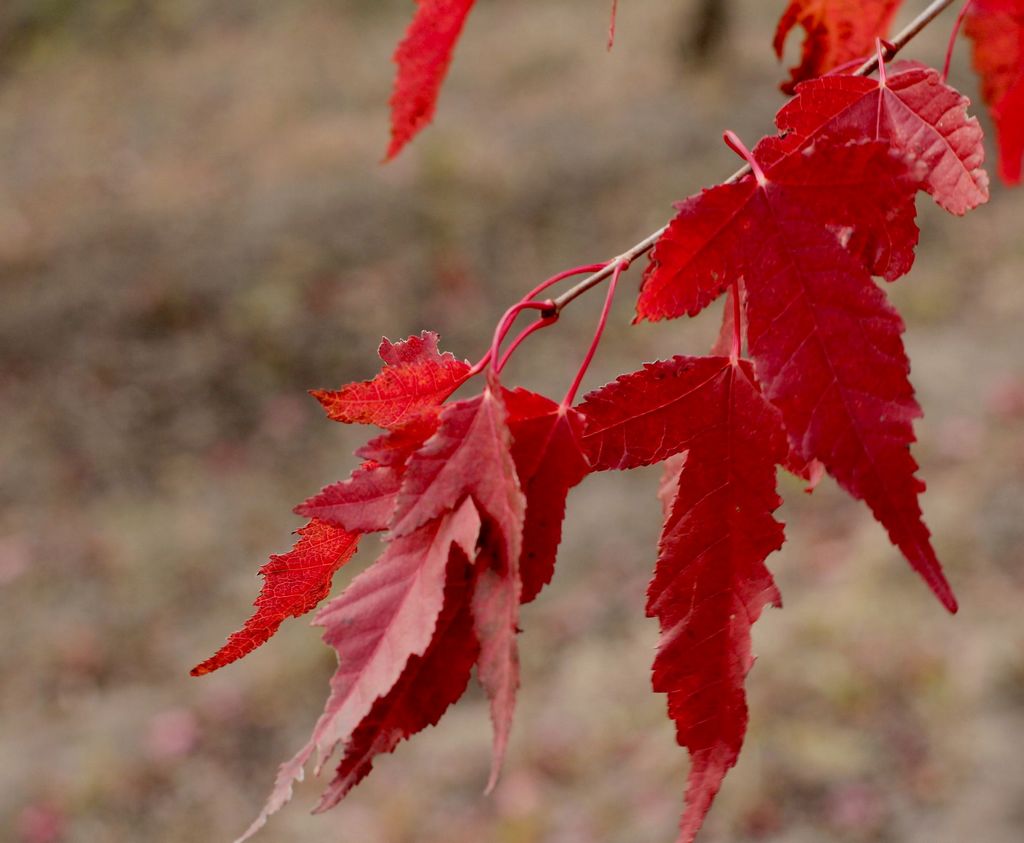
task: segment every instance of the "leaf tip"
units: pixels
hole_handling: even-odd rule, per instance
[[[307,390],[308,394],[320,403],[326,411],[329,401],[330,401],[331,391],[324,389],[312,389]]]
[[[226,645],[213,655],[205,660],[196,665],[190,670],[189,675],[193,677],[198,677],[207,675],[212,673],[236,660],[239,657],[231,658],[225,653]]]
[[[407,144],[410,138],[398,133],[395,129],[392,129],[392,136],[385,154],[379,163],[383,166],[389,164],[395,160]]]

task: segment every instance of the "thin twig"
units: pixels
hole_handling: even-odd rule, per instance
[[[592,274],[553,300],[550,307],[541,314],[546,317],[558,315],[570,303],[611,276],[622,261],[631,262],[649,251],[667,229],[667,225],[654,232],[632,247],[608,262],[603,268]],[[934,0],[890,42],[885,44],[884,58],[887,62],[894,57],[936,18],[958,0]],[[853,75],[866,76],[878,69],[879,57],[874,55],[858,68]],[[745,165],[725,181],[732,184],[751,172],[749,165]]]

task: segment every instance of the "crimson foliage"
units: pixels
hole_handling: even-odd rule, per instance
[[[291,553],[270,558],[254,616],[193,674],[206,674],[247,654],[269,638],[285,618],[309,612],[327,595],[333,574],[352,557],[362,533],[385,532],[382,556],[314,617],[339,659],[328,701],[308,743],[281,768],[268,802],[246,838],[287,801],[308,762],[338,764],[317,810],[332,807],[371,770],[375,757],[436,721],[463,694],[474,670],[489,699],[494,729],[493,788],[505,753],[519,682],[519,605],[534,599],[552,577],[568,492],[590,473],[664,463],[664,523],[646,609],[662,629],[652,677],[692,761],[679,840],[692,841],[743,744],[748,717],[744,683],[752,664],[751,629],[765,607],[781,601],[765,560],[784,542],[776,483],[779,466],[815,482],[823,471],[869,508],[897,548],[950,612],[958,607],[932,546],[918,501],[924,487],[910,451],[920,410],[911,385],[901,319],[875,278],[893,282],[911,270],[918,241],[916,198],[923,191],[948,212],[961,215],[988,200],[981,127],[967,112],[968,101],[937,71],[913,62],[879,63],[875,79],[848,64],[881,48],[900,0],[791,0],[777,28],[776,51],[796,25],[806,30],[802,59],[784,88],[794,95],[777,114],[777,132],[748,149],[729,131],[725,139],[747,164],[735,177],[683,200],[652,248],[637,302],[637,322],[695,316],[720,297],[726,297],[722,334],[710,357],[681,356],[646,365],[575,402],[575,384],[561,403],[499,381],[504,360],[533,331],[553,323],[562,305],[539,297],[548,283],[529,294],[500,321],[492,350],[475,367],[442,351],[433,332],[379,346],[383,367],[373,379],[314,394],[332,420],[381,428],[357,454],[361,461],[348,479],[328,486],[295,510],[310,519]],[[1009,182],[1019,180],[1024,141],[1024,0],[974,0],[966,24],[1000,138],[1001,172]],[[395,57],[399,70],[393,100],[391,158],[428,123],[472,0],[419,0],[415,18]],[[540,318],[501,355],[501,344],[520,310],[539,310]],[[631,255],[604,266],[612,295]],[[476,395],[451,401],[452,394],[478,376],[484,379]],[[576,382],[590,362],[609,306]],[[557,275],[549,284],[594,267]]]

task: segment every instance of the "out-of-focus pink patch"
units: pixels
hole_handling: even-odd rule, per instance
[[[246,701],[243,691],[235,686],[218,686],[208,685],[206,694],[200,698],[199,705],[201,713],[204,719],[224,723],[236,722],[244,716]]]
[[[53,805],[45,802],[38,802],[26,806],[20,813],[16,821],[18,839],[24,843],[57,843],[63,839],[66,826],[66,819],[63,813]]]
[[[852,832],[866,832],[879,830],[884,823],[885,808],[882,798],[876,789],[860,784],[849,784],[838,788],[830,795],[828,812],[830,821],[836,828]]]
[[[1016,420],[1024,417],[1024,378],[1014,377],[1007,377],[998,382],[991,390],[987,397],[987,403],[990,411],[996,416],[1005,420]]]
[[[984,429],[980,422],[975,419],[964,416],[960,416],[949,419],[940,426],[937,443],[944,456],[952,460],[965,461],[975,458],[979,453],[982,447],[984,436]]]
[[[161,712],[152,717],[148,725],[146,745],[149,756],[156,761],[169,761],[178,759],[190,754],[197,744],[199,737],[199,729],[197,720],[193,712],[179,708]]]
[[[19,578],[28,570],[30,561],[30,552],[27,543],[17,535],[0,538],[0,586],[10,584]]]

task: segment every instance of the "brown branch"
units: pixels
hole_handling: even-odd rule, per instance
[[[667,229],[667,225],[649,235],[641,241],[608,262],[605,267],[587,277],[553,300],[551,306],[541,314],[546,317],[557,316],[571,302],[613,275],[617,266],[624,262],[628,264],[652,249],[657,241]],[[885,47],[885,61],[892,59],[911,41],[934,20],[958,0],[934,0]],[[878,69],[878,55],[869,59],[853,73],[857,76],[866,76]],[[735,182],[751,171],[749,165],[745,165],[726,180],[727,184]]]

